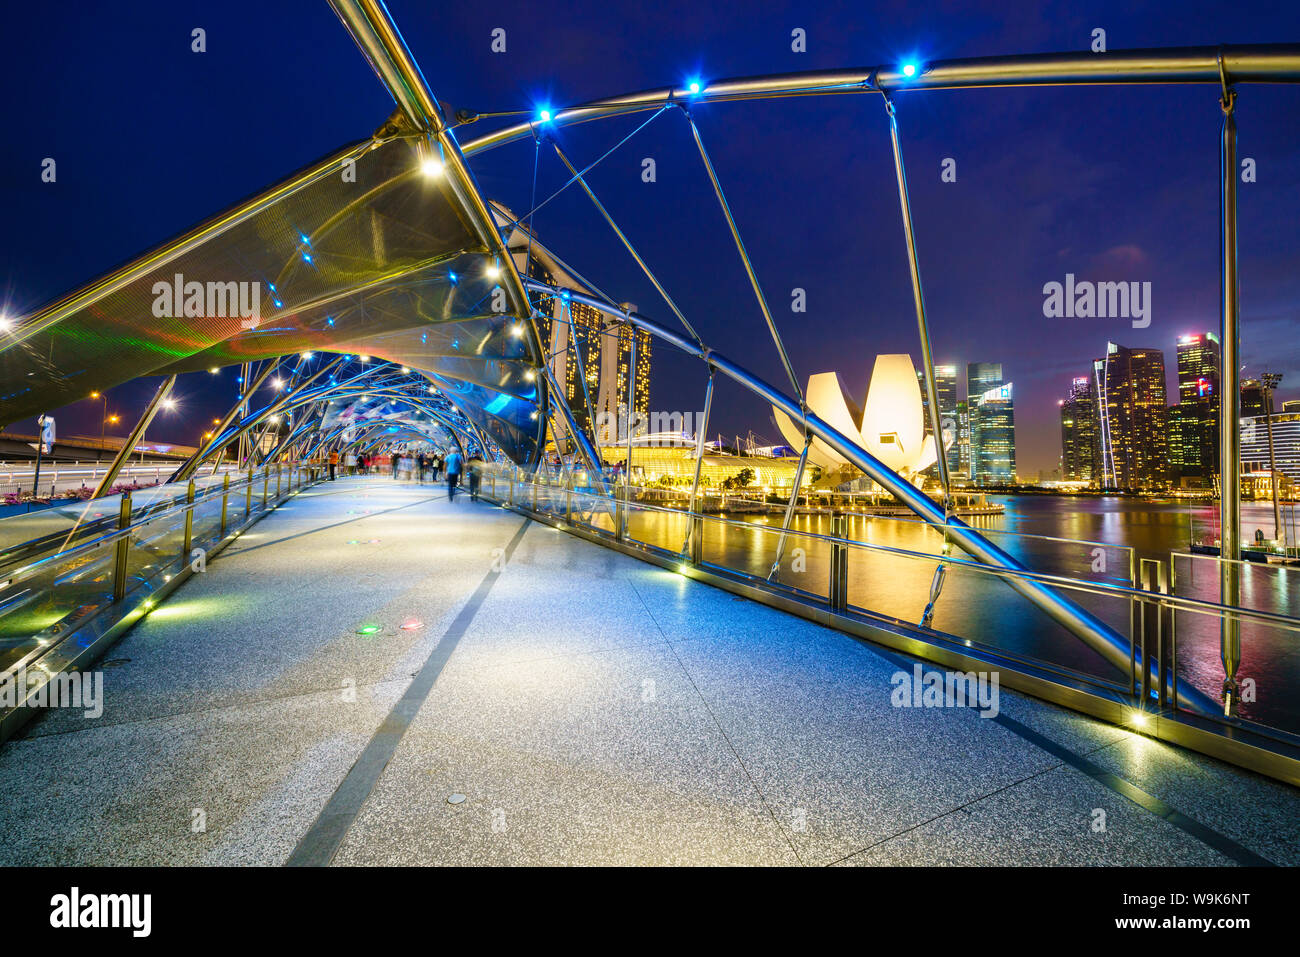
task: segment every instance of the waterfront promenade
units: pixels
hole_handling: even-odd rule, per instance
[[[1004,690],[994,719],[967,708],[902,708],[891,705],[891,675],[912,670],[913,660],[586,542],[486,503],[447,502],[444,489],[369,477],[317,484],[251,528],[106,654],[104,715],[52,711],[0,748],[0,864],[1141,864],[1300,863],[1300,790]]]

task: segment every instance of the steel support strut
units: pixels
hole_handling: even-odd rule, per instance
[[[949,475],[942,435],[942,428],[934,370],[931,340],[928,327],[905,170],[902,156],[894,104],[886,95],[885,105],[888,116],[901,211],[923,363],[924,378],[929,417],[936,453],[936,469],[941,484],[945,516],[950,518],[952,505]]]
[[[714,371],[710,365],[702,418],[697,427],[697,441],[695,466],[691,493],[688,510],[688,529],[682,552],[698,562],[702,552],[702,524],[697,521],[696,511],[702,467],[702,463],[714,391]]]
[[[397,104],[414,128],[429,137],[440,153],[448,185],[460,211],[464,214],[488,255],[495,257],[501,271],[503,288],[519,321],[526,324],[534,354],[543,362],[545,355],[528,297],[511,255],[435,98],[385,6],[380,0],[330,0],[331,5]],[[544,454],[548,393],[539,393],[536,458]],[[579,443],[594,465],[600,459],[585,436],[580,435]],[[554,393],[562,403],[562,393]]]
[[[174,386],[177,377],[174,373],[160,384],[153,397],[130,434],[125,440],[121,448],[93,493],[92,498],[98,498],[106,495],[150,423]]]
[[[1237,253],[1237,222],[1235,93],[1224,74],[1220,105],[1223,113],[1221,153],[1221,324],[1220,443],[1220,604],[1233,606],[1240,605],[1241,570],[1239,461],[1240,457],[1240,398],[1239,283]],[[1221,657],[1224,673],[1222,692],[1224,715],[1234,715],[1239,702],[1240,688],[1237,678],[1241,657],[1240,621],[1229,613],[1220,620]]]
[[[792,519],[795,511],[810,448],[812,439],[810,434],[805,429],[805,442],[796,467],[791,492],[784,515],[781,532],[778,540],[775,558],[767,577],[767,581],[772,581],[779,572]]]

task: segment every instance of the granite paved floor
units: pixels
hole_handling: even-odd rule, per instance
[[[895,708],[889,698],[899,659],[841,634],[658,569],[488,505],[446,501],[443,491],[372,478],[343,480],[305,491],[253,528],[114,647],[102,663],[107,698],[102,718],[52,711],[0,749],[0,864],[195,864],[317,862],[340,864],[1229,864],[1257,855],[1280,864],[1300,864],[1300,791],[1003,690],[1000,723],[968,709]],[[1198,825],[1185,827],[1117,793],[1095,769],[1118,775]],[[1071,753],[1070,761],[1043,747],[1036,734]]]

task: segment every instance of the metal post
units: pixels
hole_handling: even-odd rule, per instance
[[[1161,709],[1170,707],[1176,699],[1176,688],[1172,685],[1176,678],[1172,665],[1173,609],[1158,599],[1145,599],[1141,599],[1140,624],[1140,639],[1144,662],[1148,665],[1141,670],[1141,705],[1144,711],[1150,703],[1152,686],[1156,689],[1156,702]],[[1162,596],[1170,593],[1164,563],[1153,559],[1141,559],[1141,590]]]
[[[713,395],[714,381],[713,367],[710,365],[702,420],[697,425],[697,443],[695,467],[691,494],[688,507],[689,524],[687,538],[682,547],[683,554],[689,552],[694,562],[698,553],[702,552],[702,543],[696,540],[702,537],[702,527],[695,522],[695,518],[705,441],[707,433]]]
[[[183,544],[181,556],[183,564],[190,553],[192,542],[193,520],[193,509],[196,491],[194,481],[192,477],[187,484],[186,499],[186,507],[184,525]]]
[[[1141,599],[1135,598],[1130,598],[1130,659],[1129,678],[1130,692],[1135,698],[1138,693],[1137,681],[1138,683],[1137,651],[1141,626]],[[1136,549],[1129,547],[1129,586],[1135,590],[1140,588],[1140,580],[1138,576],[1138,561]]]
[[[221,508],[219,537],[224,537],[227,525],[228,504],[229,500],[230,478],[228,472],[223,479],[222,507]]]
[[[124,598],[126,590],[126,580],[130,542],[130,534],[124,534],[118,540],[115,547],[114,576],[113,586],[114,592],[114,601],[120,601]],[[118,527],[119,531],[129,529],[131,522],[132,505],[130,492],[124,492],[121,497]]]
[[[941,420],[934,371],[931,344],[926,315],[907,184],[899,137],[894,105],[887,95],[882,93],[889,119],[895,168],[920,341],[929,418],[936,451],[936,469],[942,489],[945,518],[945,524],[951,515],[951,497],[949,475],[943,442]],[[945,529],[945,553],[948,549],[948,535]]]
[[[261,501],[261,506],[263,511],[266,509],[268,500],[269,480],[269,471],[263,470],[263,485]]]
[[[280,498],[282,493],[282,480],[283,468],[282,463],[277,463],[276,467],[277,485],[276,496],[277,502]]]
[[[625,322],[624,326],[628,331],[631,338],[628,388],[627,393],[627,415],[625,424],[626,434],[625,488],[623,521],[619,531],[619,537],[624,538],[630,534],[630,508],[632,488],[631,479],[633,436],[632,424],[635,413],[635,387],[637,375],[638,349],[638,339],[639,331],[634,325]]]
[[[848,538],[847,517],[842,514],[832,518],[832,534],[836,540],[832,542],[829,578],[829,603],[833,611],[842,613],[847,610],[847,562],[848,546],[843,542]]]
[[[1270,461],[1270,481],[1275,524],[1275,540],[1282,546],[1284,556],[1286,552],[1286,540],[1284,528],[1282,524],[1279,500],[1279,481],[1277,470],[1272,423],[1274,408],[1274,392],[1282,377],[1281,373],[1264,373],[1261,377],[1265,392],[1266,408],[1266,422]]]
[[[794,392],[798,397],[802,408],[804,404],[804,395],[756,275],[755,270],[728,204],[708,153],[693,119],[686,113],[700,155],[713,188],[720,208],[726,221],[755,296]]]
[[[1223,74],[1223,93],[1220,103],[1223,112],[1221,162],[1221,253],[1221,295],[1220,482],[1220,603],[1234,607],[1240,603],[1240,498],[1239,469],[1240,447],[1239,414],[1240,401],[1239,286],[1237,255],[1237,225],[1235,92],[1228,85]],[[1222,689],[1225,716],[1236,714],[1240,691],[1237,675],[1241,657],[1239,620],[1230,614],[1221,618],[1221,657],[1224,673]]]
[[[44,421],[45,417],[43,413],[37,420],[37,442],[32,493],[33,500],[38,496],[39,476],[44,443],[43,440]]]

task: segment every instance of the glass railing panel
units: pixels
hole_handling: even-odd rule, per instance
[[[8,669],[37,654],[98,607],[112,600],[114,547],[107,545],[45,564],[39,571],[18,581],[0,581],[0,669]]]
[[[659,510],[634,502],[630,505],[628,521],[628,536],[631,540],[676,554],[680,552],[685,544],[689,525],[688,517],[684,512]]]
[[[86,535],[94,533],[108,518],[115,526],[120,510],[120,496],[115,495],[93,500],[70,502],[0,519],[0,554],[10,552],[30,542],[59,536],[59,544],[71,533],[75,532],[72,541],[82,540]]]
[[[152,519],[132,530],[127,560],[127,579],[126,590],[129,594],[141,588],[153,591],[176,573],[182,564],[181,553],[184,542],[184,510],[177,510]]]

